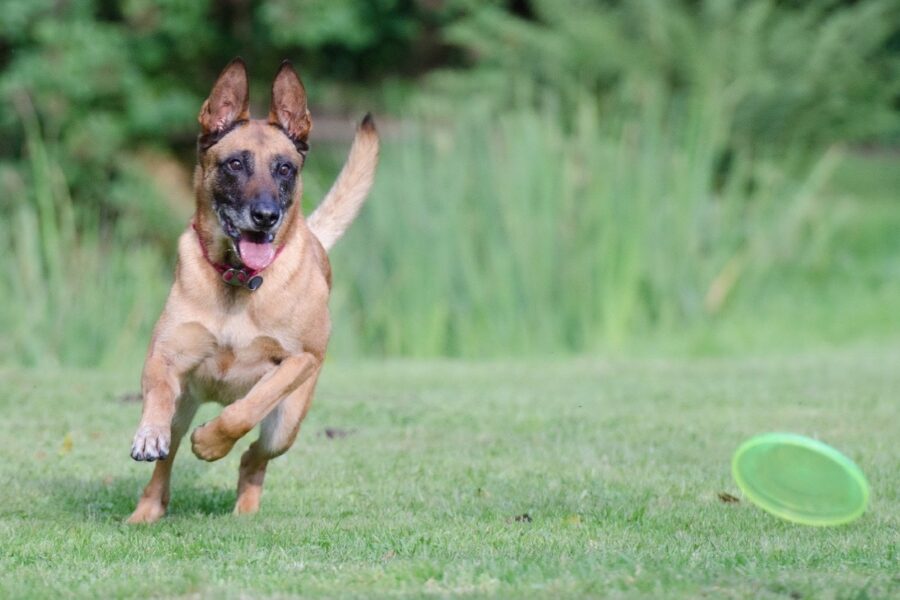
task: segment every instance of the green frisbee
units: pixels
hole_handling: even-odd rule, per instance
[[[807,525],[820,526],[837,525],[853,521],[865,512],[869,496],[869,487],[863,472],[854,462],[831,446],[804,436],[788,433],[767,433],[750,438],[738,448],[732,460],[733,477],[747,498],[766,511],[787,520]]]

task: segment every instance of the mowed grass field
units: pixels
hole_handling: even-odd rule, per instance
[[[900,410],[900,346],[763,358],[611,361],[588,359],[522,362],[373,362],[328,364],[315,404],[292,451],[271,463],[261,513],[248,519],[231,516],[237,465],[248,436],[226,459],[207,465],[183,450],[176,465],[170,515],[155,526],[134,527],[123,524],[152,468],[127,457],[140,406],[120,397],[136,388],[136,374],[75,371],[0,370],[0,598],[86,597],[542,597],[883,598],[900,596]],[[874,491],[869,512],[854,524],[828,529],[802,527],[775,519],[743,500],[730,475],[730,454],[744,437],[770,430],[796,431],[830,442],[854,458],[868,475]],[[218,408],[208,405],[197,420],[208,419]],[[740,497],[740,502],[722,502],[722,492]]]

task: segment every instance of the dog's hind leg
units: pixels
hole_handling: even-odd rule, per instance
[[[261,424],[259,437],[242,456],[239,473],[237,499],[234,511],[237,514],[251,514],[258,511],[268,461],[286,452],[294,442],[299,431],[300,425],[310,407],[319,372],[318,368],[304,383],[281,401],[265,418]]]
[[[165,514],[170,498],[170,481],[173,463],[179,446],[182,439],[188,430],[199,405],[194,399],[183,395],[178,401],[176,410],[171,423],[171,440],[167,456],[157,461],[151,479],[145,488],[136,508],[126,522],[130,523],[151,523],[157,521]]]

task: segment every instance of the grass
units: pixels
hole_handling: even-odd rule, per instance
[[[240,520],[231,516],[237,460],[248,439],[222,461],[207,466],[187,453],[178,457],[170,516],[154,527],[129,527],[123,524],[151,468],[132,461],[126,455],[140,408],[118,397],[136,386],[135,372],[0,370],[0,440],[0,597],[394,597],[449,596],[546,597],[886,598],[900,595],[898,539],[900,496],[896,442],[900,347],[888,345],[825,353],[745,359],[500,362],[372,362],[328,364],[315,404],[294,449],[271,465],[261,514]],[[788,430],[820,437],[851,455],[867,473],[874,491],[869,513],[853,524],[831,529],[807,528],[776,520],[745,502],[722,503],[718,492],[740,495],[729,475],[729,455],[745,436],[768,430]],[[348,435],[330,438],[322,433],[330,427]],[[199,419],[211,417],[215,407],[205,407]]]

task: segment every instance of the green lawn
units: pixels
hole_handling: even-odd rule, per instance
[[[127,457],[140,406],[118,398],[137,384],[134,373],[0,370],[0,597],[131,597],[440,596],[557,597],[866,598],[900,596],[900,419],[900,346],[754,359],[604,361],[587,359],[506,363],[402,362],[329,363],[313,408],[295,448],[271,465],[261,513],[248,519],[231,516],[238,458],[249,439],[219,463],[204,464],[186,452],[177,459],[170,516],[155,526],[133,527],[123,524],[152,468]],[[746,503],[722,503],[719,492],[740,495],[729,474],[730,454],[744,437],[768,430],[790,430],[818,437],[849,453],[867,473],[874,492],[869,512],[856,523],[833,529],[806,528],[779,521]],[[347,435],[328,437],[324,430],[336,428]],[[216,407],[207,406],[199,418],[208,418]]]

